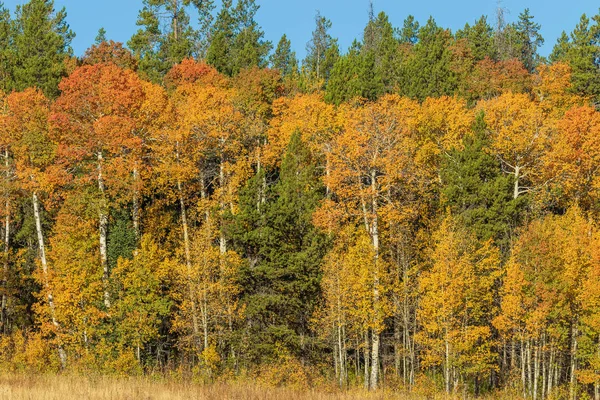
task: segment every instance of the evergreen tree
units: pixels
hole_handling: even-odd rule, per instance
[[[330,73],[339,55],[339,48],[337,42],[329,33],[332,25],[330,20],[322,16],[318,11],[315,17],[316,27],[312,34],[312,38],[308,43],[306,48],[307,52],[307,56],[303,62],[304,71],[309,75],[309,78],[317,82],[327,82]]]
[[[387,15],[383,11],[375,18],[371,10],[370,19],[364,30],[362,52],[364,57],[363,62],[369,64],[372,57],[371,74],[375,76],[369,83],[365,82],[365,86],[371,86],[373,91],[377,87],[382,86],[381,92],[372,94],[376,97],[384,92],[391,92],[395,84],[398,47],[399,43],[394,35],[394,30]]]
[[[593,24],[590,25],[590,20],[584,13],[578,24],[568,38],[565,34],[560,37],[551,55],[551,61],[563,61],[568,63],[572,69],[572,80],[573,90],[579,94],[591,97],[595,102],[600,102],[600,13],[592,18]]]
[[[438,26],[431,16],[426,25],[419,30],[418,41],[411,55],[404,63],[401,73],[401,93],[412,98],[423,99],[427,97],[433,97],[452,94],[456,87],[456,80],[451,67],[452,53],[450,46],[453,40],[452,36],[449,31]]]
[[[550,62],[552,63],[565,60],[569,49],[570,45],[569,37],[565,31],[562,31],[561,36],[557,40],[557,42],[554,47],[549,57]]]
[[[494,60],[495,56],[494,42],[493,35],[493,28],[488,24],[486,16],[482,16],[477,20],[473,26],[469,26],[468,22],[462,30],[457,31],[456,36],[457,39],[467,39],[475,63],[488,57]]]
[[[264,33],[255,20],[255,15],[259,8],[256,4],[254,0],[238,0],[234,15],[237,23],[236,35],[233,44],[233,57],[231,70],[233,74],[239,73],[241,69],[257,66],[260,68],[266,67],[267,63],[267,57],[272,47],[272,43],[264,40]]]
[[[102,26],[98,31],[97,35],[95,38],[95,42],[94,40],[95,45],[98,45],[102,43],[107,41],[106,32],[106,31]]]
[[[355,40],[348,53],[339,57],[331,71],[329,80],[326,88],[325,99],[327,102],[338,105],[355,97],[362,96],[360,77],[361,64],[363,59],[361,55],[361,45]]]
[[[539,57],[537,50],[545,41],[539,32],[541,25],[533,22],[533,16],[529,14],[529,10],[527,7],[519,16],[519,21],[514,25],[518,41],[518,50],[519,58],[525,67],[529,72],[533,72],[539,61]]]
[[[253,0],[239,0],[234,8],[231,0],[225,0],[215,22],[212,30],[210,44],[207,50],[207,62],[220,72],[230,76],[239,73],[241,69],[257,66],[263,69],[267,64],[267,57],[272,47],[272,43],[264,40],[264,33],[254,19],[259,8]]]
[[[12,23],[9,10],[5,8],[3,3],[0,1],[0,91],[7,93],[12,89],[13,83],[13,77],[14,69],[13,71],[14,55],[12,45]]]
[[[306,354],[306,340],[309,329],[309,321],[320,298],[320,264],[326,250],[327,240],[312,224],[312,215],[324,193],[310,152],[297,133],[292,136],[282,163],[278,181],[269,191],[264,210],[257,206],[257,194],[263,178],[262,172],[256,175],[240,196],[240,212],[235,217],[232,235],[240,253],[249,259],[249,267],[244,276],[244,299],[249,330],[248,337],[252,358],[262,360],[275,356],[277,346],[282,346],[295,355]]]
[[[523,197],[513,200],[513,182],[510,176],[502,173],[501,166],[497,159],[488,153],[489,141],[485,134],[486,126],[482,112],[477,117],[472,134],[464,139],[464,148],[459,150],[455,149],[448,154],[441,168],[441,176],[443,185],[442,194],[442,206],[450,209],[452,213],[466,227],[471,229],[480,241],[492,239],[504,250],[508,250],[510,235],[520,218],[524,203]]]
[[[295,52],[291,50],[291,42],[284,33],[284,35],[281,38],[274,53],[270,59],[271,66],[275,69],[279,70],[282,76],[287,77],[297,72],[298,68],[298,63]]]
[[[232,74],[231,60],[233,56],[233,47],[235,38],[236,24],[235,18],[232,7],[232,0],[223,0],[222,7],[217,16],[211,32],[211,38],[206,57],[207,62],[214,67],[220,72],[228,75]]]
[[[413,45],[417,43],[419,35],[420,25],[411,14],[403,21],[403,27],[399,31],[399,39],[400,43]]]
[[[131,37],[128,45],[139,59],[139,72],[153,82],[160,82],[173,65],[188,57],[197,56],[197,32],[191,27],[188,7],[192,4],[198,8],[205,3],[201,0],[144,0],[142,9],[139,13],[137,24],[142,27]]]
[[[64,8],[55,13],[54,0],[31,0],[26,4],[17,6],[15,15],[14,50],[15,57],[14,78],[15,82],[14,87],[17,91],[30,87],[39,87],[47,97],[54,97],[58,95],[58,83],[67,73],[65,62],[68,57],[72,55],[70,44],[75,35],[70,29],[66,21],[66,12]]]

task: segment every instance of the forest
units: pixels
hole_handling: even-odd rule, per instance
[[[0,4],[0,371],[31,375],[80,373],[122,377],[171,376],[206,384],[248,379],[268,387],[318,387],[411,394],[428,391],[465,398],[510,393],[507,398],[600,400],[600,15],[585,16],[558,39],[549,57],[540,57],[541,27],[527,8],[508,22],[506,10],[468,22],[457,32],[408,15],[401,27],[393,27],[386,12],[366,11],[364,33],[344,53],[331,33],[332,22],[317,12],[305,60],[298,60],[286,35],[274,46],[254,19],[259,8],[254,0],[142,0],[136,32],[126,44],[109,40],[103,28],[83,56],[75,57],[66,9],[56,9],[53,0],[29,0],[11,10]]]

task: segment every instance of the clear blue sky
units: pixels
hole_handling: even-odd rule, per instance
[[[332,21],[332,35],[339,38],[340,45],[344,51],[352,42],[354,38],[359,38],[367,21],[368,0],[255,0],[261,7],[256,18],[265,31],[266,38],[276,44],[283,33],[287,34],[300,59],[304,57],[306,44],[314,27],[314,17],[316,10]],[[108,38],[117,41],[126,42],[137,29],[135,22],[143,0],[55,0],[56,9],[65,6],[68,14],[68,22],[77,35],[73,43],[74,52],[79,56],[92,44],[99,27],[105,27]],[[488,21],[493,22],[497,1],[493,0],[374,0],[375,12],[384,11],[389,15],[394,26],[401,26],[405,17],[411,13],[423,25],[431,14],[439,25],[450,28],[454,31],[464,26],[465,22],[472,22],[483,14],[488,15]],[[561,32],[572,30],[584,12],[589,16],[599,13],[599,0],[502,0],[502,6],[509,11],[506,18],[509,22],[517,19],[518,15],[524,8],[528,7],[535,20],[542,25],[542,34],[547,42],[539,52],[543,55],[548,55]],[[25,0],[4,0],[5,6],[13,11],[17,4],[25,3]]]

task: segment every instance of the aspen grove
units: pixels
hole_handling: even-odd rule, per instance
[[[549,59],[537,55],[543,39],[528,9],[510,23],[500,8],[492,23],[485,16],[455,32],[437,25],[432,17],[422,26],[410,15],[401,27],[393,28],[386,13],[369,12],[364,33],[344,54],[330,32],[331,22],[318,12],[306,59],[299,63],[286,36],[274,47],[255,20],[255,1],[145,0],[137,22],[139,30],[126,45],[107,39],[104,29],[82,57],[74,57],[65,9],[56,11],[52,0],[30,0],[11,12],[0,3],[0,369],[30,373],[93,371],[109,375],[177,374],[204,382],[250,376],[271,385],[325,385],[411,392],[428,386],[442,393],[475,396],[508,391],[524,398],[600,398],[600,15],[582,16],[579,24],[559,39]]]

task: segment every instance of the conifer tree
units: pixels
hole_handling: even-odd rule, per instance
[[[250,262],[250,268],[245,274],[245,293],[246,314],[249,324],[253,358],[264,360],[275,356],[276,346],[282,346],[295,355],[307,354],[306,336],[309,331],[309,321],[320,297],[320,263],[326,251],[327,240],[312,224],[312,214],[324,192],[310,151],[296,132],[291,139],[282,162],[278,181],[267,195],[264,214],[257,212],[256,191],[262,180],[259,176],[254,178],[241,196],[240,212],[235,218],[234,241]]]
[[[297,72],[298,70],[298,63],[295,52],[291,50],[291,42],[284,33],[279,42],[274,53],[270,58],[271,66],[275,69],[279,70],[283,77],[288,77]]]
[[[332,22],[317,12],[315,18],[316,26],[311,39],[306,45],[307,55],[303,62],[303,67],[306,74],[308,74],[309,79],[314,81],[319,86],[328,81],[330,73],[339,55],[339,50],[337,40],[332,37],[329,32],[332,26]]]
[[[413,45],[417,43],[419,39],[419,33],[420,27],[419,22],[415,20],[414,16],[410,15],[403,21],[403,27],[399,29],[399,39],[400,43]]]
[[[53,0],[31,0],[27,3],[17,6],[15,14],[14,51],[15,58],[14,71],[14,88],[19,91],[29,87],[36,87],[43,91],[46,96],[53,98],[59,94],[58,85],[60,81],[67,73],[65,62],[72,54],[70,44],[75,35],[70,29],[66,21],[66,12],[64,8],[56,12]]]
[[[568,63],[572,69],[572,76],[573,90],[580,95],[589,96],[596,102],[600,101],[600,13],[592,18],[592,25],[589,18],[583,13],[578,24],[569,36],[563,33],[556,44],[550,57],[551,61],[563,61]]]
[[[513,180],[502,172],[500,162],[487,152],[490,145],[489,140],[486,136],[486,127],[482,111],[477,117],[472,134],[464,138],[462,150],[454,149],[448,153],[441,167],[442,191],[442,204],[444,208],[449,207],[455,217],[466,227],[472,230],[480,241],[486,241],[492,239],[504,250],[508,249],[510,236],[519,220],[519,213],[524,205],[523,198],[513,199]]]
[[[541,28],[540,24],[533,22],[533,16],[529,14],[529,10],[527,7],[519,16],[517,23],[515,25],[515,29],[518,40],[518,46],[519,58],[525,67],[529,72],[533,72],[539,61],[539,56],[537,52],[538,48],[543,45],[544,40],[539,31]]]
[[[0,90],[7,94],[12,89],[14,78],[14,59],[15,55],[12,47],[13,41],[13,28],[9,10],[0,1]]]
[[[139,65],[140,73],[153,82],[160,82],[162,78],[174,64],[180,63],[183,59],[197,55],[197,31],[191,26],[188,7],[193,4],[200,12],[206,3],[202,0],[143,0],[143,7],[138,16],[137,25],[141,27],[131,38],[128,45],[139,59]]]

